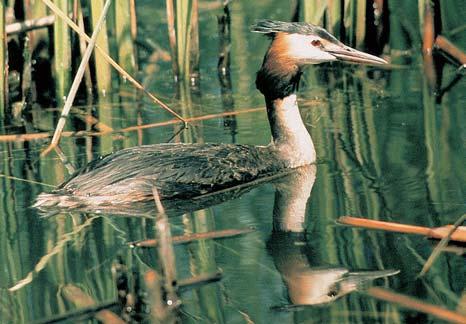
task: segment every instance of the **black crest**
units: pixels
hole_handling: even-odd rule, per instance
[[[339,44],[340,42],[331,34],[321,27],[307,23],[303,22],[286,22],[265,19],[261,20],[257,20],[255,24],[250,27],[252,32],[262,33],[272,37],[277,33],[280,32],[292,34],[313,35],[316,35],[324,39],[333,43]]]

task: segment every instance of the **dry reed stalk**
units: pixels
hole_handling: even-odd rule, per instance
[[[54,134],[51,143],[41,154],[41,156],[45,156],[53,149],[58,145],[70,110],[73,102],[76,95],[87,65],[93,50],[100,31],[105,21],[106,16],[112,0],[106,0],[105,4],[102,10],[101,15],[96,25],[89,43],[87,47],[76,74],[69,92]]]
[[[424,235],[436,239],[443,239],[448,237],[457,242],[466,242],[466,227],[462,227],[458,228],[459,225],[450,225],[434,228],[403,224],[391,222],[381,221],[349,216],[343,216],[338,219],[338,223],[352,226],[396,232],[402,233]]]
[[[148,91],[137,81],[129,74],[123,69],[106,53],[97,45],[95,47],[104,58],[125,78],[139,90],[143,92],[146,95],[155,103],[165,110],[169,112],[181,121],[182,121],[186,128],[187,124],[186,120],[174,111],[164,103]],[[83,33],[79,27],[68,17],[50,0],[42,0],[52,11],[62,19],[76,32],[80,35],[88,42],[90,41],[90,37]]]
[[[445,36],[440,35],[436,37],[435,42],[435,46],[451,56],[457,60],[461,65],[465,65],[466,63],[466,53],[465,53],[460,49],[448,40]]]

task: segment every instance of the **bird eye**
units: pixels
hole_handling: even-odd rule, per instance
[[[311,41],[311,45],[313,45],[315,47],[321,47],[322,45],[320,41],[321,40],[313,40]]]

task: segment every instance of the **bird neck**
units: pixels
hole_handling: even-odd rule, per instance
[[[282,160],[287,161],[289,167],[293,168],[309,164],[315,162],[316,156],[314,145],[311,137],[304,124],[298,108],[296,93],[283,98],[272,99],[266,98],[267,113],[272,135],[272,146],[277,152]]]
[[[285,38],[281,37],[275,37],[270,46],[264,58],[261,69],[258,71],[256,79],[256,86],[260,92],[264,95],[266,103],[268,117],[273,138],[272,147],[276,149],[281,160],[287,162],[289,167],[296,167],[312,163],[316,160],[316,155],[313,142],[302,120],[298,107],[296,94],[302,72],[300,66],[288,56],[284,54],[284,49],[286,45]]]

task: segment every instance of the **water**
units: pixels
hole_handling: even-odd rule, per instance
[[[434,243],[421,237],[336,226],[335,219],[348,215],[426,226],[450,225],[465,212],[464,132],[465,82],[461,81],[444,96],[440,104],[430,95],[419,63],[407,67],[385,70],[354,66],[330,65],[309,68],[301,85],[300,104],[302,114],[314,140],[319,159],[316,169],[257,187],[237,198],[209,208],[170,218],[174,234],[255,226],[256,232],[235,238],[175,246],[179,278],[222,270],[222,281],[184,292],[181,315],[184,322],[244,323],[250,320],[255,322],[312,323],[433,321],[432,317],[377,300],[358,292],[352,292],[324,306],[292,307],[292,303],[315,303],[319,299],[307,297],[314,286],[347,271],[395,269],[399,274],[375,280],[375,284],[451,309],[456,309],[464,296],[465,268],[464,257],[443,252],[423,279],[415,279],[433,249]],[[40,159],[39,154],[49,143],[45,140],[1,142],[0,217],[0,317],[2,323],[28,322],[49,317],[76,308],[63,297],[63,285],[73,283],[99,302],[116,299],[116,289],[111,273],[111,264],[119,255],[129,267],[142,273],[157,264],[154,250],[130,249],[128,242],[154,237],[152,220],[139,217],[125,218],[102,214],[65,213],[49,218],[40,218],[31,206],[38,194],[65,180],[69,173],[54,153]],[[155,74],[143,74],[142,79],[152,92],[186,116],[196,116],[263,107],[263,99],[254,86],[254,77],[268,43],[264,37],[247,32],[247,27],[257,16],[286,19],[288,9],[233,2],[232,107],[223,103],[216,70],[217,58],[216,17],[209,10],[201,14],[201,82],[197,92],[176,89],[171,80],[170,63],[162,61],[153,67],[143,60],[142,71],[158,70]],[[214,118],[194,123],[177,137],[175,141],[265,144],[271,140],[265,113],[261,109],[227,118]],[[82,166],[93,157],[129,146],[166,142],[179,128],[178,124],[111,135],[62,139],[61,147],[73,165]],[[171,118],[169,114],[151,104],[147,98],[135,97],[126,89],[122,98],[113,94],[106,97],[107,101],[91,107],[80,107],[81,111],[99,111],[101,122],[115,129],[164,121]],[[305,228],[308,234],[287,235],[273,230],[291,223],[300,215],[298,210],[287,211],[284,207],[295,197],[301,207],[305,204],[298,194],[313,188],[307,204]],[[56,110],[34,111],[30,129],[51,130],[55,122]],[[167,48],[163,19],[154,24],[144,24],[144,33]],[[148,7],[141,14],[141,21],[163,16],[163,9]],[[75,109],[69,129],[84,129]],[[322,288],[326,295],[337,298],[341,292],[332,285],[330,293]],[[2,133],[25,133],[24,129],[5,128]],[[13,293],[5,289],[19,284],[25,285]]]

